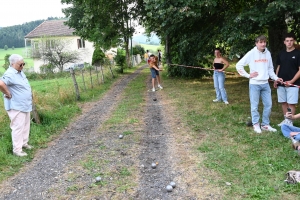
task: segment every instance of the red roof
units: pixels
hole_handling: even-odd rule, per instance
[[[24,37],[27,38],[34,38],[46,36],[72,36],[74,31],[74,29],[72,28],[70,28],[66,25],[63,23],[67,21],[65,20],[52,20],[48,21],[45,21],[38,26]]]

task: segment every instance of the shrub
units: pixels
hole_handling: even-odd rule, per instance
[[[101,49],[102,48],[96,47],[93,53],[92,61],[92,65],[98,65],[96,66],[103,65],[104,63],[104,61],[105,55]]]
[[[6,45],[4,45],[4,50],[8,50],[8,46]]]
[[[4,63],[2,67],[6,69],[4,70],[8,69],[9,65],[10,65],[9,60],[10,54],[6,54],[4,58],[5,63]]]
[[[114,59],[116,63],[119,67],[117,71],[119,73],[123,73],[123,71],[126,65],[126,60],[125,51],[122,49],[117,49],[117,54]]]

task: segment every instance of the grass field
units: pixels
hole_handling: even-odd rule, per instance
[[[25,68],[31,68],[29,67],[33,66],[33,59],[29,58],[26,58],[25,49],[26,48],[17,48],[13,49],[9,48],[8,50],[0,49],[0,74],[1,74],[6,70],[2,67],[5,62],[4,59],[7,54],[18,54],[22,56],[23,56],[24,60],[25,64],[26,62]]]
[[[141,46],[146,50],[144,51],[148,50],[152,53],[156,55],[159,53],[157,51],[160,49],[163,53],[164,51],[164,47],[160,45],[153,45],[141,44]]]
[[[299,199],[300,185],[289,185],[284,182],[286,172],[293,169],[300,169],[299,156],[291,147],[291,140],[284,138],[277,124],[283,120],[283,115],[281,110],[281,106],[277,103],[277,96],[274,87],[272,91],[273,105],[270,119],[272,126],[278,130],[276,133],[264,132],[261,134],[256,134],[251,127],[246,127],[246,122],[250,116],[249,93],[248,79],[235,76],[227,76],[225,85],[228,96],[229,106],[222,103],[213,103],[212,100],[216,98],[212,78],[188,80],[184,79],[163,77],[163,82],[164,90],[172,100],[174,104],[183,118],[182,122],[186,124],[191,130],[188,134],[193,134],[195,140],[198,145],[194,147],[205,157],[204,166],[218,173],[217,177],[210,180],[219,187],[223,187],[226,192],[226,199],[268,199],[272,200],[277,199]],[[300,121],[295,121],[295,126],[300,126]],[[262,104],[259,105],[260,115],[262,112]],[[227,181],[232,186],[225,186]]]

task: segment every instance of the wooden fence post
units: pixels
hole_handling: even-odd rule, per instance
[[[91,71],[92,71],[92,67],[89,67],[90,76],[91,88],[93,88],[92,74]]]
[[[81,73],[84,86],[85,93],[87,91],[86,88],[85,81],[84,80],[83,69],[81,69]]]
[[[70,69],[70,73],[72,77],[74,86],[75,88],[76,96],[76,100],[80,100],[80,95],[78,85],[76,79],[74,70],[71,68]]]
[[[115,77],[111,68],[111,65],[109,65],[109,68],[113,78],[115,78]]]
[[[101,75],[102,79],[102,83],[104,83],[104,75],[102,65],[100,65]]]
[[[32,96],[32,115],[35,123],[40,124],[41,124],[40,119],[40,118],[37,111],[36,106],[33,99],[33,93]]]
[[[95,66],[95,68],[97,76],[98,85],[100,85],[100,83],[99,79],[97,66]]]

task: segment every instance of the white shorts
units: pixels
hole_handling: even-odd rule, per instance
[[[299,88],[295,87],[286,87],[278,86],[277,90],[278,102],[281,103],[285,103],[285,102],[289,104],[298,104]]]

